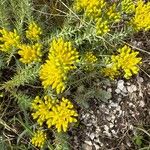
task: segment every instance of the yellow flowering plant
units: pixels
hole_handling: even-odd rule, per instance
[[[35,120],[36,118],[38,123],[41,127],[45,121],[48,127],[49,128],[53,126],[55,126],[58,132],[64,131],[65,132],[66,132],[70,123],[77,122],[76,118],[75,117],[79,116],[78,115],[76,111],[74,110],[73,105],[68,99],[62,98],[63,99],[59,102],[56,98],[56,100],[53,99],[48,96],[46,96],[44,97],[44,101],[40,98],[37,96],[34,101],[33,99],[32,106],[32,110],[35,112],[31,114]]]
[[[20,37],[15,29],[14,29],[13,33],[12,31],[7,31],[9,30],[2,28],[4,29],[0,29],[0,42],[1,42],[0,46],[0,50],[6,52],[12,51],[13,48],[17,48],[17,47],[20,43]]]
[[[143,67],[142,61],[145,59],[141,53],[149,53],[145,46],[148,45],[148,32],[150,28],[150,2],[145,2],[141,0],[121,0],[123,1],[93,0],[53,1],[46,2],[29,0],[18,1],[12,0],[8,2],[4,0],[0,5],[1,10],[0,17],[0,93],[4,93],[1,98],[2,104],[7,104],[7,116],[2,106],[2,115],[1,119],[4,119],[12,129],[16,126],[19,132],[14,129],[15,133],[21,134],[17,137],[18,134],[12,135],[13,140],[8,139],[4,136],[3,142],[7,149],[35,149],[35,147],[39,149],[59,149],[63,148],[69,150],[69,139],[63,137],[69,133],[72,133],[72,125],[79,125],[79,130],[81,121],[80,114],[84,110],[90,110],[93,99],[94,101],[101,100],[105,101],[110,99],[111,94],[107,91],[101,89],[108,79],[117,80],[120,78],[127,80],[135,77],[140,71],[140,67]],[[142,36],[141,45],[134,41],[138,41]],[[14,117],[12,120],[12,112],[14,112]],[[5,128],[5,123],[1,125]],[[2,128],[5,136],[5,130]],[[8,102],[13,105],[11,107]]]
[[[42,45],[38,43],[37,43],[33,45],[26,44],[22,44],[18,46],[19,49],[18,53],[21,57],[20,60],[21,62],[26,64],[34,62],[40,62],[41,60],[42,53],[41,52]]]
[[[41,33],[42,35],[42,30],[41,29],[35,22],[31,22],[30,24],[29,22],[28,29],[26,31],[26,38],[30,40],[37,41],[35,40],[39,40]]]
[[[132,26],[133,24],[133,28],[138,31],[141,30],[143,30],[148,31],[150,28],[150,20],[147,18],[150,18],[150,2],[149,2],[145,4],[144,1],[140,0],[138,0],[137,5],[137,7],[135,9],[135,14],[130,23],[131,23]]]
[[[46,138],[46,133],[43,132],[45,131],[39,130],[35,132],[34,132],[33,136],[31,140],[31,143],[37,147],[42,148],[43,148],[44,145],[46,141],[47,136]]]
[[[138,73],[139,69],[138,64],[141,64],[141,60],[142,58],[136,56],[140,53],[138,52],[136,52],[126,45],[125,46],[119,49],[118,50],[119,54],[117,55],[112,55],[111,59],[111,63],[108,68],[107,66],[103,71],[105,75],[106,76],[110,76],[110,78],[114,78],[114,77],[119,75],[119,72],[120,70],[123,71],[123,76],[127,79],[131,78],[131,76]]]
[[[51,89],[56,89],[56,93],[58,94],[63,92],[64,91],[66,86],[65,83],[67,80],[67,75],[69,71],[74,69],[77,67],[75,66],[78,61],[78,57],[79,57],[78,53],[76,49],[72,47],[71,42],[66,42],[61,38],[60,38],[57,40],[54,39],[51,44],[51,46],[49,52],[49,57],[48,55],[49,60],[47,60],[45,64],[42,65],[40,72],[40,78],[42,81],[42,85],[46,88],[50,86],[53,88]]]

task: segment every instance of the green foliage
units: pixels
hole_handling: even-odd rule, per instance
[[[36,65],[32,64],[34,65],[29,65],[21,67],[22,66],[18,66],[16,73],[12,78],[12,79],[8,81],[3,84],[2,88],[9,91],[9,90],[22,85],[22,86],[26,84],[30,84],[29,83],[31,84],[37,81],[35,80],[37,79],[39,70],[40,64],[34,64]]]
[[[8,111],[8,116],[1,106],[0,112],[2,112],[2,117],[7,118],[6,122],[0,119],[0,124],[2,124],[2,128],[6,127],[15,134],[15,140],[5,142],[5,137],[0,134],[0,147],[3,149],[35,149],[34,145],[31,145],[30,141],[32,133],[31,129],[35,130],[40,128],[33,120],[30,110],[33,99],[38,95],[43,98],[46,95],[56,98],[59,100],[63,97],[67,97],[72,100],[77,104],[77,108],[80,106],[85,109],[90,109],[89,101],[94,99],[99,100],[99,104],[102,101],[107,103],[112,96],[110,92],[104,90],[103,85],[107,85],[107,80],[104,78],[101,70],[107,65],[106,61],[110,58],[112,54],[119,52],[115,51],[127,42],[123,42],[134,35],[134,31],[128,20],[130,20],[132,16],[126,16],[118,9],[121,2],[120,1],[116,2],[115,13],[112,6],[114,2],[109,2],[105,8],[99,9],[99,5],[95,6],[96,4],[91,1],[91,5],[82,10],[81,12],[75,11],[73,7],[70,7],[70,4],[74,5],[74,1],[68,0],[51,1],[33,0],[0,0],[0,29],[3,28],[10,30],[16,29],[21,39],[16,48],[12,48],[9,53],[3,53],[0,49],[0,95],[2,92],[2,95],[4,103],[10,102],[13,106],[12,107],[8,104],[7,109],[9,112],[9,108],[13,108],[17,115],[12,118]],[[18,52],[21,44],[34,44],[36,42],[29,38],[24,38],[28,25],[33,21],[41,27],[43,35],[36,41],[37,43],[42,45],[41,63],[22,64],[19,59]],[[63,83],[58,83],[60,74],[65,73],[64,77],[66,86],[61,94],[56,94],[52,87],[47,86],[46,89],[42,86],[39,77],[39,71],[41,70],[43,63],[48,61],[51,51],[49,52],[51,41],[58,38],[61,38],[68,43],[71,42],[72,46],[77,50],[77,54],[79,53],[76,63],[71,63],[66,58],[73,60],[75,56],[70,57],[73,52],[67,53],[68,49],[67,49],[70,45],[64,48],[66,44],[58,45],[54,40],[54,49],[60,49],[64,52],[60,53],[57,50],[53,53],[51,58],[55,64],[50,63],[46,66],[46,70],[44,73],[44,80],[51,78],[47,81],[48,85],[51,81],[54,89],[55,89],[56,85],[60,85]],[[52,137],[48,135],[48,141],[46,141],[45,147],[57,150],[69,150],[72,148],[70,144],[68,133],[58,133],[53,129]],[[82,58],[85,52],[93,52],[98,60],[91,70],[85,70],[85,66],[83,65]],[[143,147],[144,134],[139,133],[134,138],[134,142],[139,148]],[[98,18],[93,18],[98,15],[89,16],[96,9],[101,10],[103,15],[99,14]],[[99,33],[103,33],[103,27],[107,34],[97,34],[97,28],[96,21],[101,18],[103,19],[98,26]],[[30,56],[30,49],[28,53],[26,48],[22,54],[27,61]],[[33,35],[37,32],[34,27],[30,31]],[[5,122],[12,123],[13,121],[13,125],[10,128]],[[87,8],[90,10],[88,15],[84,12]],[[108,5],[112,10],[107,17],[109,9]],[[13,43],[13,39],[9,38],[8,42]],[[46,126],[40,127],[47,132]],[[75,70],[68,69],[67,71],[67,65]],[[36,50],[32,54],[33,58],[36,52]],[[113,20],[118,18],[120,22]],[[16,126],[17,130],[11,130]],[[108,30],[107,29],[107,22],[109,23]],[[2,39],[0,44],[4,44]],[[49,76],[55,75],[55,78]],[[53,74],[49,74],[51,70]],[[8,96],[3,97],[3,94]],[[61,124],[58,121],[58,126]],[[54,123],[51,128],[54,128]],[[118,15],[119,17],[114,18]]]
[[[55,150],[70,150],[69,139],[68,135],[65,133],[55,133],[55,146],[56,146]]]

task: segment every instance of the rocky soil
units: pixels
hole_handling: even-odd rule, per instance
[[[90,108],[87,110],[80,110],[80,123],[79,127],[73,131],[74,136],[71,141],[73,146],[72,149],[77,150],[135,150],[139,147],[135,144],[134,137],[136,137],[138,133],[137,128],[147,129],[150,128],[150,88],[150,82],[149,78],[145,77],[137,76],[136,79],[128,81],[120,80],[116,81],[112,84],[105,85],[103,88],[112,93],[111,99],[109,99],[107,103],[98,101],[99,100],[94,99],[90,101]],[[148,144],[150,143],[145,143]]]

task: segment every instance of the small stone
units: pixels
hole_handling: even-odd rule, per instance
[[[141,99],[139,106],[144,107],[145,106],[145,102],[142,100]]]
[[[121,92],[120,89],[117,89],[114,91],[118,94]]]
[[[122,92],[127,93],[127,90],[125,86],[122,90]]]
[[[116,131],[115,130],[111,130],[112,134],[115,135],[116,135]]]
[[[94,145],[96,150],[99,150],[100,149],[99,145],[95,144]]]
[[[109,105],[112,107],[118,107],[118,103],[115,103],[113,102]]]
[[[111,117],[109,115],[108,117],[107,115],[106,120],[111,121]]]
[[[111,137],[111,133],[107,131],[102,132],[107,135],[109,137]]]
[[[108,88],[107,91],[111,93],[112,92],[112,88]]]
[[[92,150],[92,146],[87,144],[82,144],[82,149],[85,150]]]
[[[138,77],[138,81],[142,83],[143,81],[144,83],[144,79],[142,77]]]
[[[99,138],[97,138],[93,140],[95,141],[93,142],[100,143]]]
[[[90,137],[92,141],[95,137],[95,134],[93,133],[92,134],[91,132]]]
[[[90,141],[84,141],[84,143],[88,144],[90,147],[92,144],[92,142]]]
[[[116,111],[120,111],[121,110],[121,106],[118,106],[116,109]]]
[[[111,123],[109,124],[110,128],[113,128],[114,126],[115,125]]]
[[[127,89],[129,93],[132,93],[136,91],[137,89],[137,87],[136,86],[132,84],[131,86],[127,86]]]
[[[119,80],[117,85],[117,89],[123,90],[124,86],[124,81],[123,80]]]
[[[107,131],[109,130],[109,127],[106,125],[104,125],[104,130]]]

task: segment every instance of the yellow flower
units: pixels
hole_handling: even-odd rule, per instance
[[[131,50],[131,48],[125,45],[124,47],[118,50],[119,53],[121,53],[117,55],[113,55],[111,59],[112,59],[112,61],[118,70],[120,69],[124,71],[124,77],[128,79],[134,74],[137,74],[139,70],[138,66],[137,65],[141,63],[141,59],[142,58],[138,57],[137,56],[139,52],[134,52],[136,51]]]
[[[85,53],[85,55],[83,56],[83,60],[82,61],[84,66],[85,64],[85,68],[86,70],[90,70],[94,69],[94,64],[96,64],[97,60],[98,60],[96,56],[91,52],[89,52]]]
[[[78,60],[79,55],[78,54],[77,50],[74,48],[72,46],[71,42],[66,42],[61,38],[60,38],[56,40],[55,39],[52,41],[50,49],[49,56],[50,61],[54,61],[52,62],[55,63],[57,67],[63,69],[64,71],[68,71],[76,68],[75,65],[75,64]]]
[[[135,15],[132,20],[131,23],[133,26],[137,31],[141,30],[145,30],[146,31],[150,29],[150,18],[149,20],[150,16],[150,2],[149,2],[145,4],[144,5],[144,1],[140,0],[137,2],[137,6],[135,10]]]
[[[107,15],[110,23],[111,22],[115,22],[115,23],[120,21],[121,17],[121,16],[120,12],[117,12],[116,9],[116,4],[114,4],[108,8]]]
[[[85,16],[90,18],[94,18],[94,19],[101,15],[101,10],[105,7],[106,3],[104,0],[76,0],[74,5],[74,9],[77,11],[79,11],[84,10]]]
[[[33,145],[35,145],[37,147],[42,148],[43,147],[46,140],[47,139],[46,134],[47,133],[45,133],[41,130],[36,131],[38,132],[34,132],[33,136],[31,141]]]
[[[33,119],[37,119],[38,124],[42,126],[42,124],[46,121],[47,117],[47,115],[49,112],[51,108],[52,108],[56,101],[47,96],[44,97],[44,101],[37,96],[33,101],[31,105],[31,108],[36,112],[32,113]]]
[[[26,32],[26,36],[29,40],[33,40],[34,41],[39,40],[39,37],[42,33],[41,29],[35,22],[31,22],[28,27],[27,31]]]
[[[67,130],[70,122],[71,123],[78,121],[74,118],[74,117],[78,116],[77,112],[74,109],[72,104],[68,99],[62,98],[62,101],[58,104],[53,107],[49,114],[47,114],[48,119],[49,118],[46,123],[47,123],[48,127],[50,128],[51,126],[55,126],[58,132],[64,131],[65,133]]]
[[[11,51],[9,50],[13,50],[12,49],[17,47],[20,41],[20,39],[19,35],[18,35],[16,30],[14,30],[14,32],[9,31],[5,29],[1,29],[0,32],[1,36],[0,37],[0,42],[3,44],[0,44],[0,50],[6,52]]]
[[[34,45],[29,45],[23,44],[19,46],[18,46],[20,50],[18,52],[19,55],[21,56],[20,61],[24,63],[38,62],[41,61],[40,57],[42,56],[41,49],[42,45],[37,43]]]
[[[110,31],[109,27],[108,22],[106,19],[104,22],[102,18],[98,18],[97,20],[96,18],[96,34],[102,36],[109,32]]]
[[[49,60],[47,60],[45,64],[42,65],[40,72],[40,79],[42,80],[42,84],[44,87],[45,88],[49,88],[47,87],[52,86],[52,89],[56,89],[57,94],[58,94],[64,91],[65,87],[66,87],[65,84],[65,83],[67,79],[66,72],[65,72],[60,68],[57,67],[55,63],[56,62],[53,62]]]
[[[133,1],[134,0],[122,0],[121,3],[122,8],[122,12],[126,12],[124,13],[129,14],[135,12],[135,5]]]

